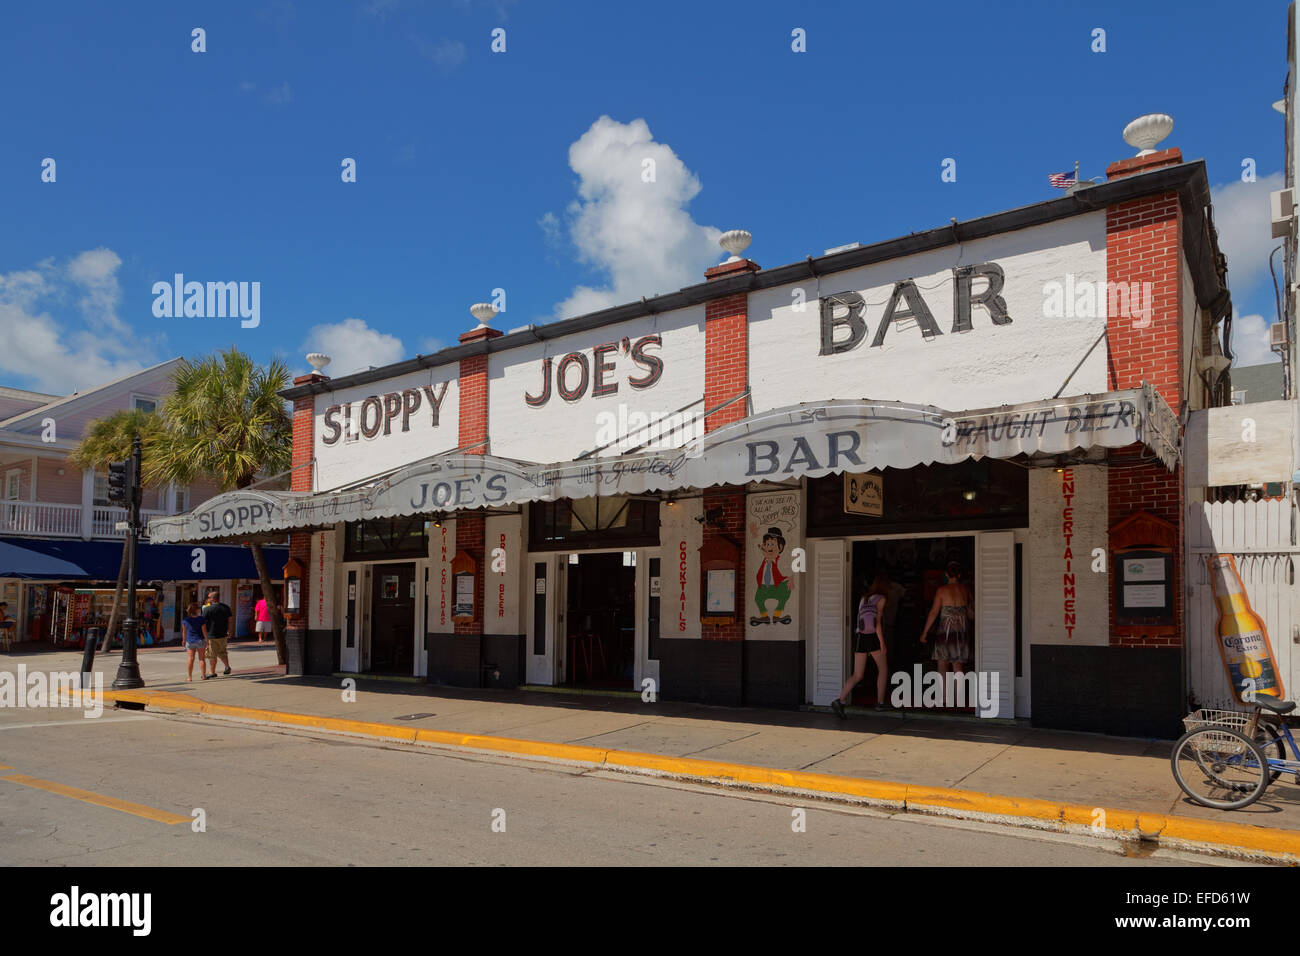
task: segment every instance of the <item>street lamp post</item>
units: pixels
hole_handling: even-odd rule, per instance
[[[124,623],[124,648],[117,673],[111,686],[115,689],[133,689],[144,687],[137,660],[137,646],[138,620],[136,614],[136,589],[138,538],[140,514],[140,477],[142,454],[141,438],[137,435],[133,441],[132,455],[128,473],[128,493],[127,497],[129,545],[128,550],[128,580],[127,613]]]

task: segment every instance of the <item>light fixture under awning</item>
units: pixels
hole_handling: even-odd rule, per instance
[[[1081,450],[1144,445],[1171,471],[1179,460],[1178,421],[1166,402],[1148,383],[1141,388],[960,412],[947,412],[934,407],[864,400],[840,400],[786,407],[754,415],[718,429],[689,448],[539,465],[484,455],[447,454],[407,466],[368,486],[345,491],[310,493],[236,491],[216,497],[188,515],[152,519],[148,528],[153,541],[196,541],[294,529],[331,526],[335,523],[565,499],[580,499],[772,481],[929,464],[955,464],[964,460],[1038,454],[1059,455]]]

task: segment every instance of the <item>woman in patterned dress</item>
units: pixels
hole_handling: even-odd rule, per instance
[[[965,584],[961,582],[962,568],[958,562],[952,561],[946,567],[947,582],[937,590],[920,640],[924,645],[937,617],[939,626],[930,657],[937,662],[940,675],[946,675],[950,668],[960,675],[973,658],[970,625],[973,620],[972,596]],[[943,686],[947,684],[946,677]]]

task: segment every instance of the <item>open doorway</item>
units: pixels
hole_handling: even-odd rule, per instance
[[[888,666],[891,674],[901,671],[912,676],[915,664],[921,664],[923,674],[938,668],[931,656],[937,630],[932,626],[928,644],[919,643],[937,589],[945,582],[945,567],[954,560],[962,567],[962,580],[973,592],[975,548],[975,536],[950,536],[881,539],[855,541],[852,545],[852,576],[850,594],[850,620],[856,620],[858,603],[876,574],[883,571],[890,577],[891,588],[884,618]],[[876,664],[869,656],[866,676],[853,690],[851,703],[858,706],[876,705]],[[974,637],[971,633],[972,659],[965,670],[974,670]],[[974,708],[950,708],[955,712],[974,712]],[[848,670],[852,671],[851,647]],[[887,695],[893,687],[887,682]]]
[[[567,570],[567,607],[565,617],[567,646],[565,683],[573,686],[613,689],[632,689],[634,685],[635,578],[636,568],[627,557],[631,552],[571,554]]]

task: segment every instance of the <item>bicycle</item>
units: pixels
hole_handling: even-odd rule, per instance
[[[1285,773],[1294,774],[1300,784],[1300,749],[1282,717],[1295,709],[1296,703],[1257,695],[1252,712],[1201,709],[1184,718],[1185,734],[1176,742],[1171,758],[1173,774],[1181,789],[1195,802],[1211,808],[1228,810],[1246,807],[1260,798],[1269,785]],[[1287,744],[1295,759],[1286,759]]]

